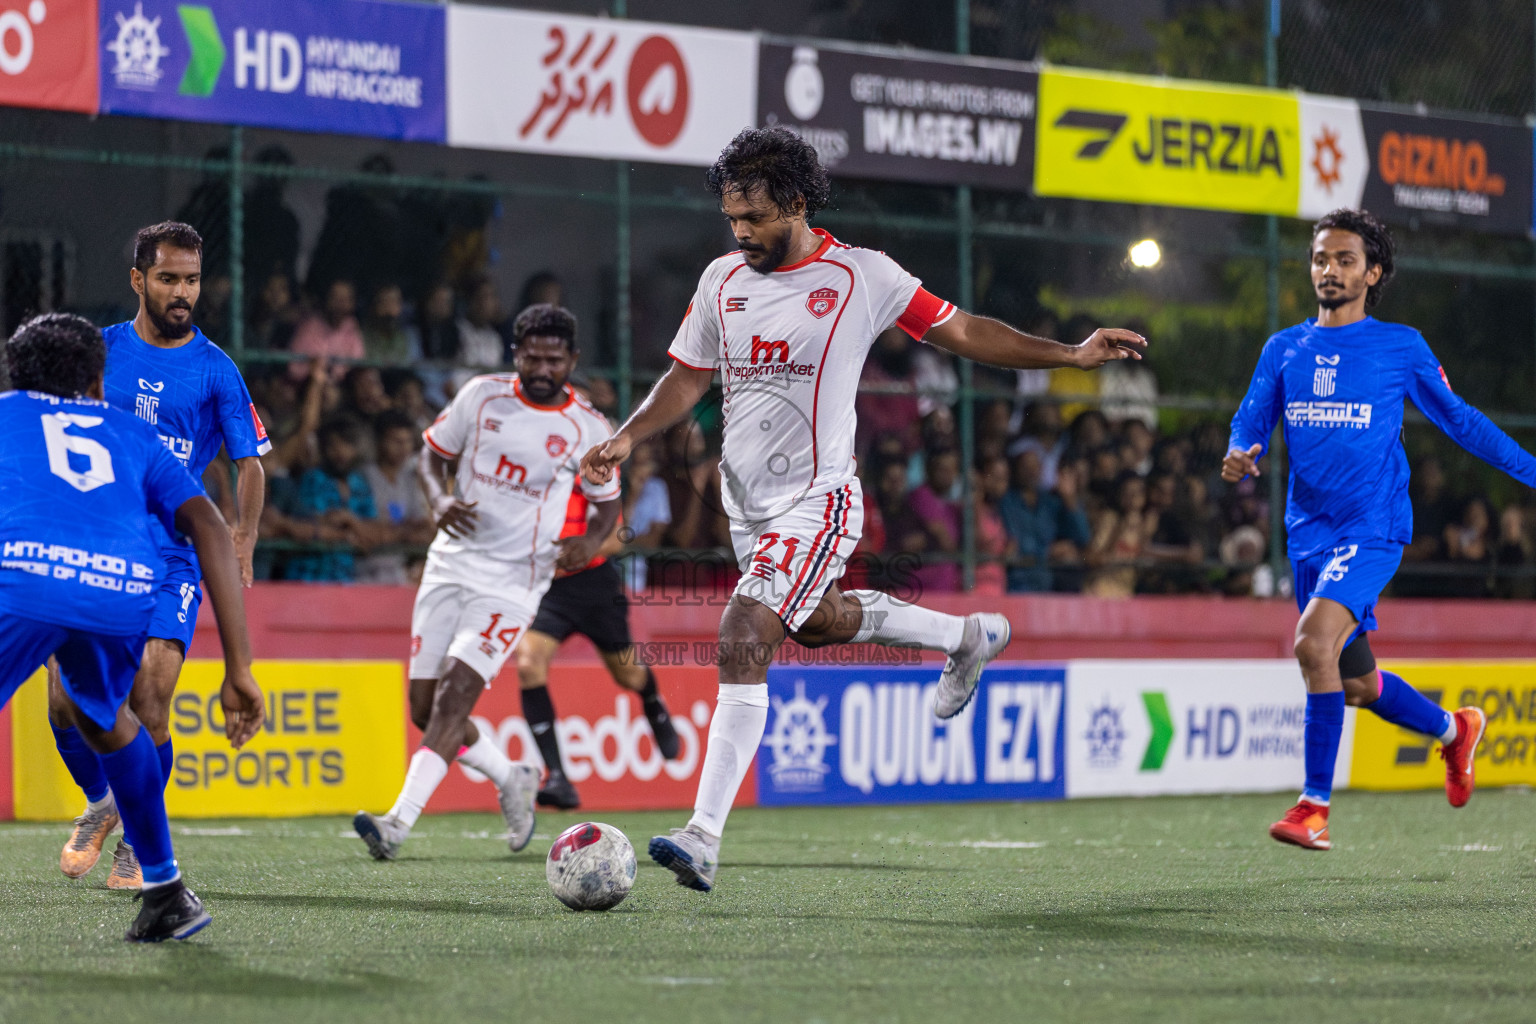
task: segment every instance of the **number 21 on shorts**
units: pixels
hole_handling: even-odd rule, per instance
[[[765,579],[771,579],[774,568],[788,576],[800,542],[798,537],[788,537],[781,540],[785,551],[781,560],[775,565],[769,553],[776,543],[780,543],[780,534],[773,532],[763,533],[759,540],[759,547],[753,559],[752,575]]]

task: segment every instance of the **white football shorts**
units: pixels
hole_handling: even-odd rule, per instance
[[[500,672],[532,622],[549,581],[535,590],[508,584],[491,591],[450,582],[424,581],[418,590],[413,608],[410,671],[410,679],[438,679],[444,673],[448,657],[457,659],[475,671],[489,685]]]
[[[733,594],[756,601],[775,611],[791,632],[800,628],[815,610],[826,591],[841,576],[862,534],[863,504],[860,483],[856,478],[828,494],[805,498],[780,515],[747,524],[731,521],[732,543],[742,575]]]

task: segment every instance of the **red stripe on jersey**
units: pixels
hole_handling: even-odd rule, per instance
[[[854,273],[848,266],[833,260],[822,260],[829,265],[838,267],[849,275],[849,289],[847,298],[840,304],[820,360],[817,368],[816,381],[813,393],[812,433],[813,453],[813,466],[811,484],[813,485],[819,474],[819,443],[818,438],[819,390],[827,355],[843,314],[852,302],[856,280]]]
[[[774,273],[781,273],[796,270],[815,262],[819,260],[833,244],[834,240],[828,231],[821,229],[813,229],[813,233],[821,238],[821,242],[813,253],[798,262],[776,268]]]
[[[698,371],[704,371],[710,368],[694,366],[669,351],[668,355],[676,362],[690,369]]]
[[[919,287],[903,313],[898,317],[896,325],[915,340],[921,341],[929,329],[952,316],[955,308],[952,304],[933,295],[923,288]]]
[[[427,445],[444,458],[452,460],[458,458],[458,454],[447,451],[433,439],[430,428],[423,432],[423,439]]]

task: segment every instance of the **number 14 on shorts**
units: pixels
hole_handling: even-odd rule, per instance
[[[489,624],[485,630],[478,635],[484,639],[480,646],[482,653],[489,657],[494,657],[498,654],[493,643],[499,641],[502,646],[502,653],[509,651],[515,644],[522,628],[516,625],[497,630],[503,617],[503,613],[498,612],[491,615]]]

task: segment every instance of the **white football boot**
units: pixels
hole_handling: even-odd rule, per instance
[[[981,673],[986,664],[1005,649],[1011,637],[1011,625],[1003,615],[994,613],[974,613],[966,617],[960,649],[948,657],[935,694],[934,713],[938,719],[949,719],[958,714],[971,700]]]
[[[677,883],[702,892],[711,892],[718,865],[719,840],[691,824],[681,829],[674,829],[669,836],[652,838],[648,850],[652,860],[677,874]]]
[[[502,814],[508,829],[507,837],[510,850],[515,853],[524,849],[533,837],[535,825],[535,801],[539,787],[539,771],[531,765],[525,764],[514,764],[504,787],[498,789],[498,797]]]
[[[377,860],[393,860],[410,831],[408,827],[388,815],[375,816],[360,810],[353,818],[354,829],[367,845],[370,854]]]

